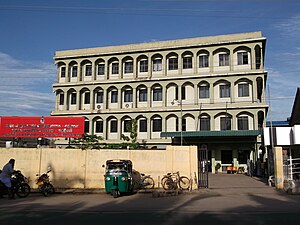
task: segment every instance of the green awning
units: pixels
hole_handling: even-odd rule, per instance
[[[191,131],[179,132],[161,132],[160,136],[163,137],[208,137],[246,137],[244,136],[252,137],[250,136],[254,137],[260,135],[262,135],[262,130],[229,130],[227,131]]]

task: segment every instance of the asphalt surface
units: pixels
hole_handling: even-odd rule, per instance
[[[210,189],[203,189],[190,192],[185,192],[176,196],[169,194],[165,194],[159,197],[153,197],[153,193],[141,192],[132,195],[124,196],[115,199],[102,191],[84,192],[86,193],[68,191],[62,194],[58,194],[48,197],[44,197],[39,193],[34,193],[23,199],[8,200],[7,198],[0,199],[0,225],[31,224],[55,225],[64,224],[62,225],[108,224],[112,225],[131,224],[145,225],[152,224],[172,225],[191,224],[228,224],[232,225],[239,224],[249,224],[253,225],[258,224],[262,225],[267,224],[300,224],[300,195],[289,195],[272,187],[267,186],[266,181],[253,178],[243,175],[211,174],[209,181]]]

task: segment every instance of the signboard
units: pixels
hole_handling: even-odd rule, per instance
[[[37,117],[27,117],[10,116],[6,117],[0,117],[0,137],[5,138],[79,138],[83,136],[84,132],[84,117]]]

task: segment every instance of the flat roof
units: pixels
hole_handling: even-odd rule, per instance
[[[122,53],[147,51],[173,48],[188,47],[192,47],[197,46],[218,44],[227,43],[232,43],[249,41],[258,40],[267,40],[262,35],[261,31],[256,31],[258,32],[253,32],[233,34],[222,35],[210,36],[191,38],[171,40],[164,41],[150,42],[112,46],[97,47],[93,48],[88,48],[69,50],[56,51],[54,57],[55,60],[74,57],[86,57],[96,55],[105,55],[118,54]]]

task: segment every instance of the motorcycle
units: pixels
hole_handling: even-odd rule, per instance
[[[28,184],[28,179],[22,174],[20,170],[15,170],[17,171],[14,171],[11,178],[11,182],[12,186],[11,188],[12,196],[10,197],[14,197],[15,193],[18,197],[22,198],[26,197],[30,194],[31,190],[30,186]],[[0,192],[3,196],[4,195],[8,194],[8,189],[5,185],[5,184],[0,181]],[[1,174],[1,170],[0,172]]]
[[[50,167],[48,167],[48,170],[42,174],[41,175],[37,174],[38,178],[36,179],[36,183],[38,186],[39,191],[46,197],[49,195],[54,194],[55,190],[54,191],[54,187],[50,182],[50,181],[48,173],[52,172]]]

